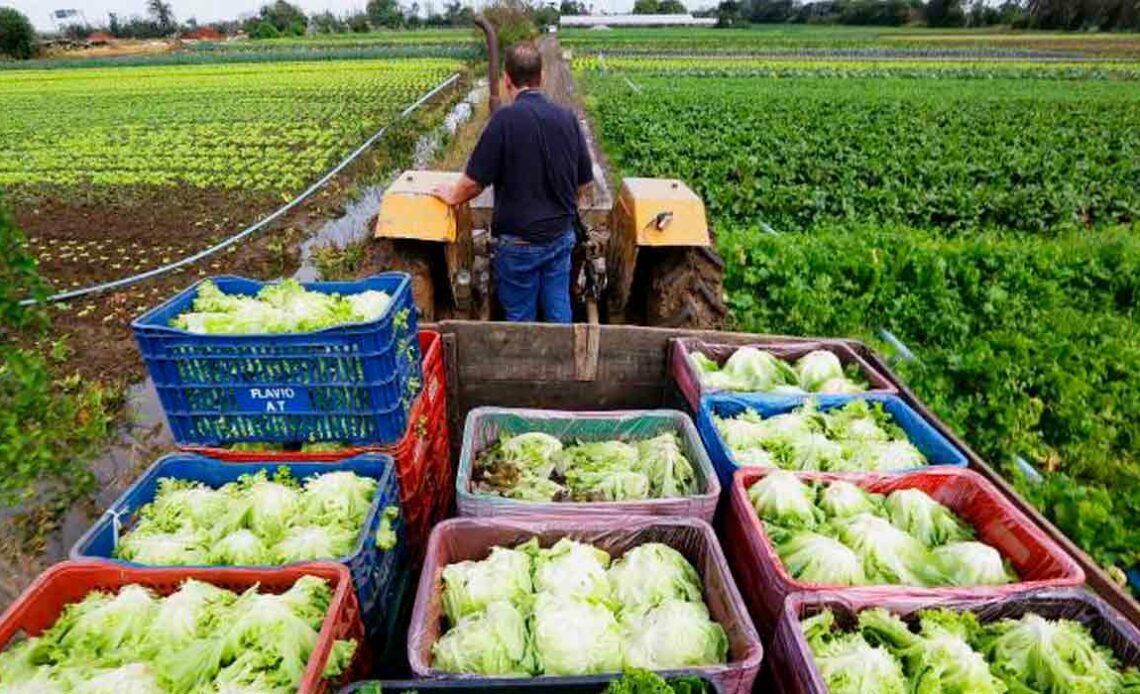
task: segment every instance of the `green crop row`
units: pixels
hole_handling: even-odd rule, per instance
[[[415,46],[471,44],[482,40],[482,34],[473,26],[459,28],[441,28],[410,30],[381,30],[365,33],[319,34],[297,37],[287,37],[205,44],[222,50],[231,51],[253,50],[284,46],[293,47],[329,47],[350,45],[367,46]]]
[[[688,56],[672,54],[646,55],[614,55],[587,53],[574,56],[573,65],[578,72],[617,72],[639,80],[640,76],[749,77],[780,79],[813,77],[826,78],[905,78],[925,80],[964,79],[1121,80],[1140,80],[1140,63],[1133,61],[1057,61],[1001,60],[884,56],[813,56],[772,54],[756,56],[724,55]]]
[[[561,29],[558,34],[560,44],[575,51],[668,52],[699,52],[704,53],[782,51],[920,51],[964,54],[1015,55],[1022,54],[1119,57],[1140,57],[1140,35],[1129,33],[970,31],[927,29],[923,28],[792,24],[759,24],[744,28],[618,28],[607,31],[584,29]]]
[[[84,68],[154,67],[180,65],[206,65],[240,63],[277,63],[281,62],[416,58],[449,58],[459,60],[470,60],[478,54],[473,46],[461,44],[394,45],[384,44],[318,44],[312,45],[262,45],[231,48],[221,44],[202,44],[189,49],[175,52],[84,58],[45,58],[26,61],[0,61],[0,74],[17,70],[66,70]]]
[[[751,225],[764,222],[780,230],[809,229],[823,222],[895,223],[960,232],[976,228],[1000,228],[1039,233],[1140,220],[1140,84],[1129,82],[1084,82],[1000,80],[814,79],[651,77],[636,79],[636,89],[616,74],[587,74],[590,107],[614,164],[622,171],[644,176],[674,176],[691,182],[705,200],[715,221]]]
[[[915,363],[897,362],[897,368],[924,401],[986,459],[1004,469],[1053,520],[1100,561],[1127,569],[1140,558],[1140,324],[1135,320],[1140,294],[1140,227],[1065,235],[1028,244],[1018,235],[987,233],[950,239],[906,228],[846,227],[816,229],[812,233],[774,236],[755,230],[732,229],[721,235],[721,249],[730,263],[726,283],[737,327],[749,331],[805,335],[858,336],[874,342],[879,327],[893,332],[918,356]],[[1046,474],[1046,484],[1035,485],[1017,475],[1013,457],[1020,455]],[[1084,499],[1104,497],[1111,488],[1115,501],[1096,513],[1074,512]]]
[[[300,191],[405,107],[453,73],[464,69],[463,62],[447,59],[234,64],[6,72],[0,83],[0,186],[71,185],[175,185],[288,193]]]

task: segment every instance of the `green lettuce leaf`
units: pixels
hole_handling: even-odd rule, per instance
[[[972,529],[967,526],[949,509],[936,501],[919,489],[901,489],[893,492],[887,496],[884,506],[886,512],[892,524],[915,537],[928,546],[938,546],[946,543],[972,539],[974,535]]]
[[[769,530],[779,556],[787,571],[793,578],[810,583],[845,586],[862,585],[868,582],[860,556],[841,542],[816,532],[803,530],[776,532]]]
[[[815,503],[815,490],[810,486],[802,482],[792,472],[772,471],[748,488],[748,496],[759,517],[763,520],[788,527],[814,528],[823,519],[823,515]]]
[[[670,599],[644,612],[623,612],[622,623],[625,636],[625,662],[627,667],[653,670],[670,669],[724,663],[727,657],[728,639],[723,627],[711,619],[705,603]]]
[[[529,676],[537,673],[538,669],[525,618],[516,606],[504,599],[486,604],[480,612],[466,615],[432,645],[433,667],[443,672],[468,673],[491,675]]]
[[[581,675],[620,671],[623,663],[622,635],[612,611],[603,603],[569,594],[543,592],[538,595],[534,609],[534,648],[539,670],[548,675]]]
[[[608,569],[608,578],[614,598],[622,605],[623,611],[644,611],[671,599],[699,602],[703,596],[700,578],[695,569],[677,550],[660,543],[646,543],[628,551]]]
[[[457,624],[462,617],[479,612],[492,602],[509,601],[520,605],[533,592],[532,571],[532,562],[537,543],[517,549],[493,547],[487,559],[480,561],[466,561],[450,564],[444,568],[442,575],[444,612],[451,624]]]
[[[987,625],[978,632],[975,642],[992,664],[993,671],[1016,693],[1028,689],[1047,692],[1123,692],[1124,678],[1110,649],[1097,643],[1085,627],[1071,620],[1049,620],[1032,613],[1018,619],[1006,619]]]

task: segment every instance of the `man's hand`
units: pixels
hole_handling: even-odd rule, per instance
[[[440,184],[431,189],[431,194],[449,206],[453,206],[457,204],[457,197],[453,186],[446,184]]]
[[[453,185],[443,184],[437,185],[431,190],[431,194],[449,206],[456,206],[467,202],[477,196],[483,188],[480,184],[463,174]]]

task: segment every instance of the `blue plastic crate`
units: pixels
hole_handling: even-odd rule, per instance
[[[897,396],[886,394],[858,394],[808,397],[802,396],[710,395],[702,398],[697,427],[724,490],[730,489],[733,474],[739,466],[715,425],[711,416],[732,417],[750,407],[764,417],[790,412],[812,398],[817,402],[820,410],[826,411],[856,400],[868,400],[883,403],[884,409],[904,431],[909,439],[926,457],[932,465],[967,466],[968,462],[965,456],[920,415]]]
[[[392,458],[385,454],[367,453],[336,462],[302,463],[263,462],[259,463],[239,463],[221,462],[198,454],[178,453],[164,456],[151,465],[111,506],[103,515],[76,543],[69,554],[72,559],[101,559],[128,566],[147,566],[112,558],[119,534],[133,526],[135,512],[154,499],[160,478],[192,480],[217,488],[242,476],[265,470],[271,475],[283,466],[299,481],[312,475],[338,471],[348,471],[378,480],[377,492],[353,552],[347,556],[333,559],[349,568],[358,597],[365,629],[370,633],[383,627],[388,606],[399,586],[401,574],[406,571],[406,536],[402,514],[394,524],[398,539],[396,547],[388,551],[381,550],[375,543],[384,507],[400,505],[398,483]]]
[[[369,290],[384,291],[393,297],[387,311],[375,321],[342,325],[308,333],[242,335],[198,335],[170,326],[171,320],[190,309],[199,287],[198,283],[132,322],[132,329],[167,416],[175,440],[179,445],[221,446],[241,442],[297,442],[337,441],[355,444],[387,444],[397,442],[405,432],[409,410],[422,384],[422,357],[417,336],[416,313],[408,274],[391,272],[352,282],[317,282],[303,285],[310,290],[325,293],[353,294]],[[226,294],[255,294],[267,283],[235,277],[218,277],[211,280]]]

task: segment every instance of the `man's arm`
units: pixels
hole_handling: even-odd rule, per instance
[[[577,204],[579,208],[583,208],[587,206],[590,200],[590,193],[591,183],[586,183],[579,186],[577,190]]]
[[[432,190],[432,194],[448,205],[453,206],[460,205],[475,198],[485,187],[464,173],[454,184],[437,186]]]
[[[468,161],[465,172],[455,184],[436,187],[431,193],[447,204],[453,206],[462,204],[474,198],[487,186],[498,179],[502,164],[503,133],[501,118],[493,116],[482,133]]]

